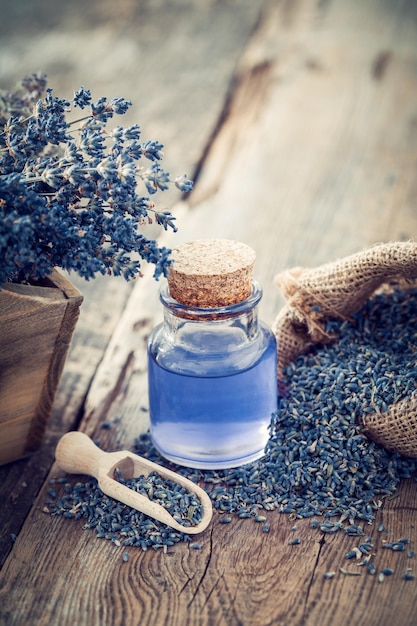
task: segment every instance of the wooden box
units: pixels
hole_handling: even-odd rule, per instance
[[[55,270],[41,285],[24,285],[11,283],[3,286],[0,292],[0,465],[24,457],[38,448],[41,442],[61,375],[83,298],[81,293],[63,276]]]

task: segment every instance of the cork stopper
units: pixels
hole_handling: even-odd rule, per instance
[[[186,243],[173,250],[172,256],[173,260],[168,280],[170,294],[176,301],[189,306],[204,308],[213,308],[231,305],[242,301],[249,297],[252,288],[253,270],[256,257],[254,250],[242,243],[231,240],[221,239],[201,239]]]

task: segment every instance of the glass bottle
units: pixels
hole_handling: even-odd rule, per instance
[[[148,373],[151,434],[154,445],[163,456],[180,465],[205,469],[218,469],[239,466],[261,457],[268,439],[268,431],[271,415],[277,408],[277,357],[275,336],[266,324],[258,320],[258,305],[262,296],[262,289],[256,281],[251,280],[249,295],[241,301],[219,306],[198,306],[177,301],[171,296],[168,284],[161,288],[160,299],[163,305],[164,321],[153,330],[148,343]]]

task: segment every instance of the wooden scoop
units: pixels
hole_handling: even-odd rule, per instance
[[[99,449],[89,437],[80,431],[72,431],[65,434],[60,440],[56,448],[56,460],[60,468],[68,473],[85,474],[95,477],[101,490],[107,495],[179,531],[189,534],[196,534],[202,532],[210,523],[212,515],[212,506],[211,501],[207,493],[190,480],[180,475],[129,451],[105,452]],[[187,527],[177,522],[164,507],[115,480],[115,471],[117,467],[125,479],[129,479],[143,475],[147,476],[150,472],[155,471],[163,478],[170,479],[196,494],[200,501],[204,511],[203,517],[198,525]]]

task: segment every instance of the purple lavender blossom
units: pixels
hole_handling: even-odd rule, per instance
[[[46,85],[46,76],[40,73],[24,79],[16,92],[0,91],[0,206],[0,286],[7,281],[36,280],[45,276],[56,266],[66,270],[73,270],[86,279],[93,278],[97,273],[122,275],[127,281],[141,275],[141,260],[154,265],[154,278],[167,274],[170,263],[170,250],[145,237],[138,227],[154,220],[165,229],[177,230],[170,211],[158,211],[148,196],[167,189],[171,183],[170,175],[160,166],[163,145],[156,141],[139,142],[141,131],[137,123],[127,128],[118,125],[109,131],[106,126],[110,119],[127,111],[131,103],[123,98],[100,98],[94,103],[88,89],[81,87],[70,101],[56,97]],[[192,182],[185,175],[175,178],[175,186],[185,193],[192,189]],[[82,109],[81,117],[70,122],[68,114],[74,108]],[[140,163],[141,159],[151,160],[151,165],[143,167]]]

